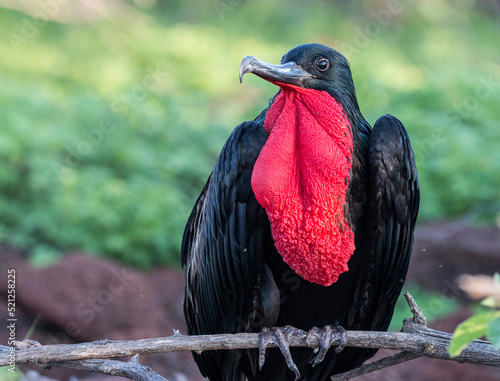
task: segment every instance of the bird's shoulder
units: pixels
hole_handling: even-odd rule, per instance
[[[213,223],[223,224],[230,215],[236,203],[245,203],[251,196],[251,190],[250,181],[252,168],[267,138],[267,133],[261,124],[251,121],[247,121],[237,126],[230,135],[222,148],[214,169],[210,175],[197,200],[186,225],[181,248],[181,259],[183,267],[192,256],[193,252],[202,249],[199,245],[195,246],[199,241],[199,236],[203,234],[205,229],[204,224],[209,223],[207,217],[212,217]]]
[[[418,212],[419,196],[419,186],[415,159],[407,131],[400,120],[391,115],[384,115],[377,120],[370,136],[369,147],[369,159],[371,175],[371,182],[372,200],[381,206],[375,209],[378,213],[378,219],[371,222],[380,223],[396,216],[398,224],[406,225],[414,223]]]

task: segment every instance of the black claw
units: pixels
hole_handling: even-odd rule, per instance
[[[265,355],[267,346],[272,343],[278,346],[285,359],[287,365],[290,370],[294,372],[296,381],[300,378],[300,373],[292,358],[289,346],[289,338],[293,335],[305,336],[305,332],[299,329],[287,325],[284,327],[272,327],[270,328],[264,327],[259,334],[259,368],[261,371],[265,361]]]
[[[262,370],[262,368],[265,362],[265,355],[266,349],[270,342],[272,342],[272,341],[269,336],[271,335],[270,330],[269,328],[265,327],[264,327],[259,334],[259,370]]]
[[[345,329],[341,326],[336,326],[335,329],[337,332],[337,333],[339,336],[340,343],[339,344],[335,349],[336,353],[340,353],[345,347],[347,344],[347,333]]]
[[[313,352],[317,354],[312,358],[311,362],[313,367],[314,367],[324,360],[325,356],[332,344],[335,340],[339,340],[339,344],[336,348],[334,352],[339,353],[343,350],[347,343],[347,336],[346,332],[344,328],[340,326],[332,326],[328,325],[321,328],[314,327],[307,333],[306,342],[309,345],[313,337],[317,337],[320,342],[320,347],[315,349]]]

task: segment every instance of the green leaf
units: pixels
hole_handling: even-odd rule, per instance
[[[499,316],[489,322],[486,333],[486,336],[487,340],[491,341],[492,344],[495,348],[500,350],[500,315],[497,311],[497,313]]]
[[[6,381],[17,381],[23,379],[24,379],[24,374],[18,368],[18,367],[13,368],[9,367],[4,367],[0,368],[0,379]]]
[[[500,273],[496,272],[493,276],[494,282],[497,287],[500,287]]]
[[[495,308],[499,307],[499,304],[500,302],[498,298],[494,296],[490,296],[482,300],[480,303],[483,306],[491,308]]]
[[[494,319],[500,318],[500,311],[489,311],[474,315],[457,326],[453,338],[450,343],[449,350],[450,356],[453,357],[458,356],[467,345],[475,339],[485,336],[488,329],[488,324]]]

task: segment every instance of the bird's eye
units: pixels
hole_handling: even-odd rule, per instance
[[[321,57],[317,59],[315,63],[316,67],[319,71],[326,71],[329,67],[329,63],[328,59]]]

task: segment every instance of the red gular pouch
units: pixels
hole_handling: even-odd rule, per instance
[[[341,104],[325,91],[307,89],[279,83],[281,90],[268,111],[264,124],[269,136],[254,166],[251,183],[258,202],[265,209],[270,220],[276,249],[290,267],[307,281],[326,286],[335,283],[341,273],[348,271],[347,262],[355,250],[353,233],[345,218],[344,209],[351,168],[353,143],[350,123]]]

